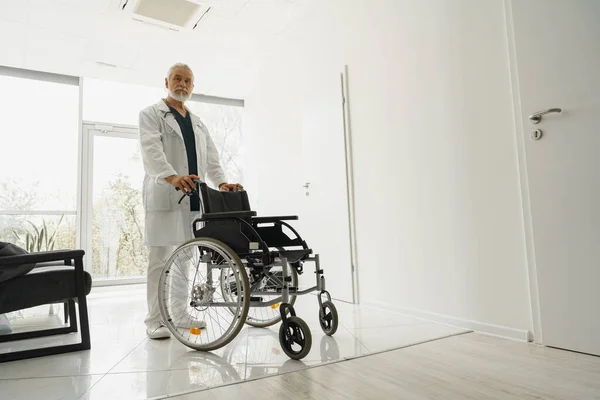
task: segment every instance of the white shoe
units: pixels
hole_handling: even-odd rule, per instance
[[[177,323],[176,324],[177,328],[185,329],[189,329],[196,328],[203,329],[207,326],[205,321],[203,320],[198,320],[194,317],[188,314],[187,314],[175,322]]]
[[[163,339],[170,338],[171,334],[167,327],[165,326],[160,322],[155,322],[148,325],[146,332],[147,332],[147,336],[151,339]]]

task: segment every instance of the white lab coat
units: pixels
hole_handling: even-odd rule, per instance
[[[139,129],[141,152],[145,173],[143,185],[143,203],[145,211],[145,243],[150,246],[160,246],[179,245],[192,238],[189,196],[178,204],[183,192],[177,190],[163,179],[171,175],[189,175],[188,164],[185,146],[181,130],[175,118],[163,100],[141,111],[139,115]],[[206,127],[195,114],[190,113],[195,139],[198,167],[198,175],[202,181],[210,181],[215,187],[227,181],[220,162],[218,151]]]

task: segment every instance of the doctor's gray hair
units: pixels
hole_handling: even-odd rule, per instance
[[[191,68],[187,64],[183,63],[175,63],[170,67],[168,71],[167,78],[170,78],[173,72],[176,68],[183,68],[189,70],[192,75],[192,82],[195,79],[194,74]]]

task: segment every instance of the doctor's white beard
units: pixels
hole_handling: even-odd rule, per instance
[[[169,91],[169,95],[174,99],[178,101],[183,102],[187,101],[191,96],[191,92],[186,95],[182,93],[177,93],[170,90]]]

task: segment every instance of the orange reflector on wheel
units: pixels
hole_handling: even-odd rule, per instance
[[[279,308],[279,304],[275,304],[271,305],[272,310],[273,309],[275,309]]]
[[[199,328],[190,328],[190,333],[193,335],[200,335],[201,333],[201,329]]]

